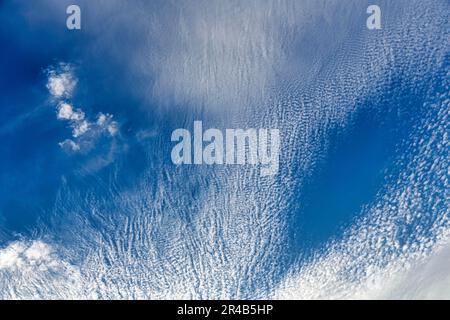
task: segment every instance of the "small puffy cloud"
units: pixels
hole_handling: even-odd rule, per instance
[[[74,126],[72,135],[75,138],[79,137],[89,131],[89,123],[85,120],[82,121],[77,121]]]
[[[119,129],[118,126],[117,122],[113,121],[109,126],[108,124],[107,130],[111,136],[115,136],[117,133]]]
[[[75,87],[77,83],[77,79],[73,76],[70,65],[60,65],[59,70],[52,70],[48,71],[48,78],[47,87],[51,95],[55,98],[60,98],[67,97],[71,96]]]
[[[69,104],[65,103],[61,103],[59,106],[58,115],[58,119],[71,119],[71,117],[73,113],[72,107]]]
[[[102,113],[101,112],[98,116],[97,120],[97,124],[100,126],[103,126],[109,118],[108,116]]]
[[[73,109],[71,105],[67,103],[63,102],[59,104],[57,118],[61,120],[70,120],[79,121],[84,120],[85,116],[84,112],[79,109],[78,108],[75,112]]]
[[[111,136],[115,136],[118,132],[119,130],[119,126],[117,122],[112,120],[113,116],[109,114],[107,114],[99,113],[96,123],[98,127],[98,130],[102,131],[106,130]]]
[[[60,120],[65,120],[70,121],[73,129],[72,132],[73,137],[77,138],[89,131],[90,126],[89,122],[85,120],[85,113],[80,109],[74,110],[72,106],[65,102],[61,102],[58,106],[57,118]]]

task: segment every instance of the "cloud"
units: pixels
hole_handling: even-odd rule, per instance
[[[100,126],[103,126],[106,122],[108,119],[108,118],[105,114],[101,113],[98,116],[97,120],[97,124]]]
[[[107,126],[107,130],[108,132],[111,136],[115,136],[118,132],[119,130],[118,125],[117,123],[113,121],[112,123]]]
[[[119,124],[115,121],[113,119],[113,115],[101,113],[99,113],[97,117],[96,125],[99,131],[106,131],[109,133],[110,136],[115,136],[119,131]]]
[[[62,98],[71,96],[76,86],[77,82],[73,75],[69,65],[65,64],[60,64],[59,68],[60,70],[59,72],[52,70],[48,70],[48,78],[47,87],[51,95],[55,98]]]
[[[65,150],[68,151],[75,152],[80,151],[81,148],[79,144],[75,143],[74,141],[70,139],[67,139],[62,142],[59,143],[59,146]]]
[[[57,264],[54,257],[53,249],[45,243],[41,241],[32,241],[30,242],[18,241],[12,243],[5,248],[0,250],[0,269],[11,270],[31,271],[34,269],[47,269],[56,266]]]
[[[82,291],[89,288],[88,283],[82,281],[79,268],[63,260],[52,245],[41,240],[22,240],[12,242],[5,247],[0,249],[0,299],[37,299],[41,298],[54,299],[62,299],[75,298],[88,295],[88,293]]]
[[[47,87],[52,98],[57,100],[57,119],[61,121],[67,121],[72,129],[72,139],[67,139],[59,144],[65,151],[76,152],[86,151],[86,148],[92,148],[96,140],[102,136],[107,136],[111,138],[117,136],[119,132],[119,126],[118,122],[113,120],[113,115],[107,114],[100,112],[97,117],[96,121],[89,121],[84,111],[80,108],[74,108],[72,104],[67,101],[72,98],[73,92],[78,81],[74,73],[74,69],[71,64],[61,63],[55,68],[47,71],[48,76]]]
[[[89,131],[89,124],[87,121],[83,120],[84,121],[77,122],[76,125],[73,130],[73,137],[77,138]]]
[[[63,102],[59,104],[57,118],[61,120],[70,120],[79,121],[84,120],[85,116],[84,112],[79,109],[75,111],[73,109],[71,105],[67,103]]]
[[[283,24],[303,24],[306,31],[295,34],[300,50],[290,53],[321,69],[339,58],[325,59],[315,52],[315,42],[332,43],[353,20],[354,12],[343,6],[347,16],[338,11],[340,4],[323,11],[324,2],[309,2],[317,5],[317,14],[303,3],[278,11],[279,2],[261,5],[260,1],[238,6],[209,2],[178,8],[172,17],[156,12],[153,19],[149,19],[148,11],[134,4],[124,9],[126,2],[108,1],[108,5],[119,7],[121,11],[89,10],[105,15],[113,25],[98,23],[96,47],[103,47],[106,52],[117,44],[120,61],[129,61],[133,75],[148,72],[148,79],[156,78],[152,93],[160,101],[191,102],[209,107],[215,105],[232,107],[249,102],[254,103],[274,76],[286,72],[285,80],[295,88],[284,89],[290,93],[279,103],[282,107],[268,110],[280,118],[280,125],[287,126],[282,120],[288,118],[295,125],[289,135],[301,143],[314,143],[309,133],[323,130],[318,118],[326,124],[336,114],[346,115],[345,105],[357,105],[356,92],[364,99],[363,84],[376,82],[374,74],[359,65],[367,65],[382,70],[384,66],[391,67],[398,56],[386,51],[401,51],[389,41],[413,50],[406,52],[426,62],[418,64],[410,63],[416,68],[432,60],[423,59],[419,48],[399,40],[397,32],[391,32],[395,38],[381,37],[383,46],[367,49],[375,55],[366,60],[358,60],[365,54],[357,43],[350,43],[351,51],[336,51],[336,55],[349,56],[341,66],[324,70],[337,77],[321,79],[324,86],[313,86],[312,102],[297,99],[298,91],[308,90],[309,82],[301,82],[310,75],[305,71],[290,79],[300,69],[290,66],[278,69],[277,61],[291,61],[284,50],[293,38],[283,31]],[[259,184],[246,175],[207,176],[213,183],[206,188],[199,188],[199,200],[194,201],[189,197],[184,198],[179,186],[194,180],[196,187],[205,185],[193,175],[187,178],[162,170],[165,178],[155,177],[153,167],[148,176],[152,182],[139,185],[135,194],[117,196],[114,190],[105,202],[124,200],[123,208],[114,203],[114,212],[124,213],[133,212],[136,218],[123,214],[123,220],[115,220],[102,229],[96,224],[100,237],[87,236],[86,228],[78,228],[79,239],[73,246],[81,251],[79,243],[100,239],[107,239],[84,249],[93,256],[85,260],[92,278],[97,278],[99,296],[125,298],[141,296],[229,298],[247,296],[246,288],[257,298],[258,284],[273,283],[271,266],[278,263],[266,258],[284,254],[286,246],[281,237],[288,232],[276,223],[285,216],[278,211],[289,207],[284,202],[289,196],[289,182],[299,177],[289,176],[280,182],[288,186],[280,189],[277,184]],[[395,237],[398,229],[395,224],[385,223],[385,219],[402,220],[405,207],[394,201],[417,203],[419,198],[407,196],[415,190],[406,187],[399,195],[393,190],[387,193],[399,196],[373,209],[373,215],[379,218],[378,224],[366,224],[356,232],[360,236],[349,239],[349,245],[335,246],[331,253],[316,261],[294,277],[293,290],[296,297],[340,297],[354,293],[363,294],[369,291],[354,290],[355,284],[375,288],[387,280],[374,275],[390,274],[399,267],[379,268],[371,265],[384,262],[383,250],[399,251],[399,242],[385,242]],[[93,201],[81,197],[71,204],[69,213],[79,213],[83,222],[89,214],[98,214],[102,221],[111,221],[111,212]],[[141,57],[130,55],[122,41],[116,41],[117,30],[126,32],[124,25],[130,30],[144,30],[138,36],[148,37],[148,49],[132,47],[130,51]],[[67,147],[94,140],[93,135],[99,132],[111,134],[107,115],[101,113],[87,132],[73,140],[67,140]],[[322,33],[312,32],[309,37],[305,22],[315,18],[319,19]],[[184,225],[185,214],[191,210],[198,213]],[[345,277],[352,269],[361,270],[354,278]],[[417,194],[430,195],[427,188],[418,188]],[[300,153],[311,155],[315,150],[304,148]],[[87,200],[86,212],[76,206]],[[404,58],[401,63],[408,64],[410,55],[398,55]],[[255,108],[251,115],[256,119],[261,111]],[[410,214],[421,212],[418,207],[413,207]],[[69,208],[68,201],[63,201],[64,208]],[[340,100],[339,91],[347,98]],[[422,171],[419,179],[427,179]],[[435,181],[429,181],[428,186],[436,185]],[[328,32],[331,36],[319,38]],[[154,193],[153,184],[159,187]],[[165,35],[155,40],[159,33]],[[270,192],[265,199],[265,190]]]
[[[434,97],[430,95],[424,105],[428,113],[424,118],[423,123],[415,129],[409,141],[405,141],[412,149],[400,156],[393,167],[403,167],[400,172],[385,177],[385,181],[390,181],[375,197],[374,201],[362,210],[360,217],[345,233],[341,241],[331,242],[322,252],[317,252],[313,260],[288,274],[274,294],[275,298],[284,299],[450,299],[450,293],[450,212],[444,200],[448,198],[448,149],[449,143],[447,130],[449,119],[450,94],[437,92]]]

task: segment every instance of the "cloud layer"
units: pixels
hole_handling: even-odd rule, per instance
[[[12,243],[0,251],[0,283],[7,283],[0,297],[146,298],[326,298],[425,297],[446,295],[437,281],[446,281],[448,209],[439,199],[446,199],[448,139],[445,129],[448,122],[448,96],[431,97],[424,109],[431,110],[405,143],[409,146],[397,159],[401,173],[391,173],[383,187],[363,209],[359,219],[345,233],[342,241],[331,241],[308,262],[286,264],[290,215],[298,192],[323,158],[328,144],[330,127],[344,130],[364,99],[377,99],[376,103],[390,105],[380,97],[395,76],[401,78],[397,87],[420,91],[419,83],[438,86],[426,76],[436,74],[443,61],[442,38],[443,2],[423,2],[433,9],[418,18],[414,6],[407,2],[389,6],[393,17],[382,35],[364,33],[365,21],[353,13],[361,5],[361,1],[310,1],[188,2],[179,6],[166,2],[131,2],[117,1],[96,2],[101,9],[87,11],[85,26],[96,25],[89,32],[97,41],[82,52],[88,57],[114,57],[128,72],[122,82],[130,83],[129,94],[144,99],[145,106],[168,107],[182,105],[187,112],[179,115],[182,119],[197,116],[225,118],[234,113],[237,120],[224,123],[252,127],[252,123],[282,128],[284,135],[283,161],[279,177],[263,180],[246,168],[226,168],[222,170],[181,169],[165,165],[160,148],[166,141],[163,136],[147,154],[152,161],[130,188],[91,180],[87,191],[63,186],[55,206],[55,225],[50,229],[53,237],[63,237],[64,245],[54,246],[38,241]],[[71,130],[71,137],[60,144],[70,152],[88,152],[106,136],[112,144],[120,134],[119,125],[106,112],[91,116],[86,106],[78,107],[73,94],[80,83],[71,65],[59,65],[49,71],[47,86],[57,119],[66,123]],[[58,272],[35,271],[35,266],[54,266]],[[396,19],[399,12],[406,13],[401,20]],[[27,280],[26,289],[17,285]],[[123,42],[116,39],[118,33],[123,35]],[[388,92],[393,98],[398,92]]]

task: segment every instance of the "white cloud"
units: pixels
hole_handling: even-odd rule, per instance
[[[102,126],[108,119],[108,118],[105,114],[101,113],[98,116],[97,120],[97,124],[100,126]]]
[[[41,269],[47,269],[55,265],[53,249],[45,243],[41,241],[36,241],[28,242],[18,241],[12,243],[5,248],[0,250],[0,270],[4,269],[11,270],[20,270],[26,271],[38,267]]]
[[[73,109],[71,105],[67,103],[63,102],[59,104],[57,118],[63,120],[70,120],[79,121],[84,120],[85,116],[84,112],[79,109],[78,108],[75,112]]]
[[[111,136],[115,136],[118,132],[119,130],[119,126],[117,122],[112,120],[113,116],[109,114],[98,113],[100,114],[97,117],[96,125],[97,125],[99,130],[102,131],[106,130]]]
[[[74,77],[71,71],[70,66],[64,64],[60,66],[62,72],[57,73],[54,69],[48,72],[49,76],[48,77],[47,87],[51,95],[55,98],[61,98],[71,96],[76,85],[77,81]]]
[[[82,280],[80,276],[79,268],[63,260],[52,245],[40,240],[22,240],[13,242],[3,248],[0,248],[0,299],[30,299],[51,298],[56,299],[73,298],[78,297],[83,290],[88,287]]]
[[[107,130],[111,136],[115,136],[117,133],[119,129],[118,126],[117,122],[113,121],[109,126],[108,124]]]
[[[73,133],[72,133],[75,138],[79,137],[89,131],[89,123],[85,120],[82,121],[78,122],[77,121],[73,129]]]
[[[72,130],[72,136],[75,140],[67,139],[59,143],[60,147],[68,151],[73,152],[81,151],[83,146],[87,146],[92,147],[95,140],[101,135],[105,134],[111,137],[116,136],[119,131],[119,126],[117,122],[112,120],[113,116],[109,114],[99,113],[95,122],[90,122],[87,118],[85,112],[80,108],[74,109],[73,105],[66,101],[72,98],[73,91],[78,81],[73,73],[73,67],[69,64],[60,63],[58,68],[48,71],[48,78],[47,87],[51,96],[55,99],[59,100],[57,107],[57,119],[63,121],[68,121]]]
[[[346,231],[342,240],[330,243],[322,252],[318,252],[310,263],[299,267],[286,277],[274,294],[274,298],[285,299],[450,299],[450,219],[448,207],[441,200],[446,198],[446,188],[449,184],[448,173],[448,145],[447,127],[448,119],[449,93],[439,93],[424,104],[429,113],[422,125],[416,128],[409,143],[413,150],[401,156],[394,167],[402,167],[402,171],[396,176],[386,176],[386,181],[390,181],[375,198],[378,200],[364,208],[360,215],[362,218]]]

